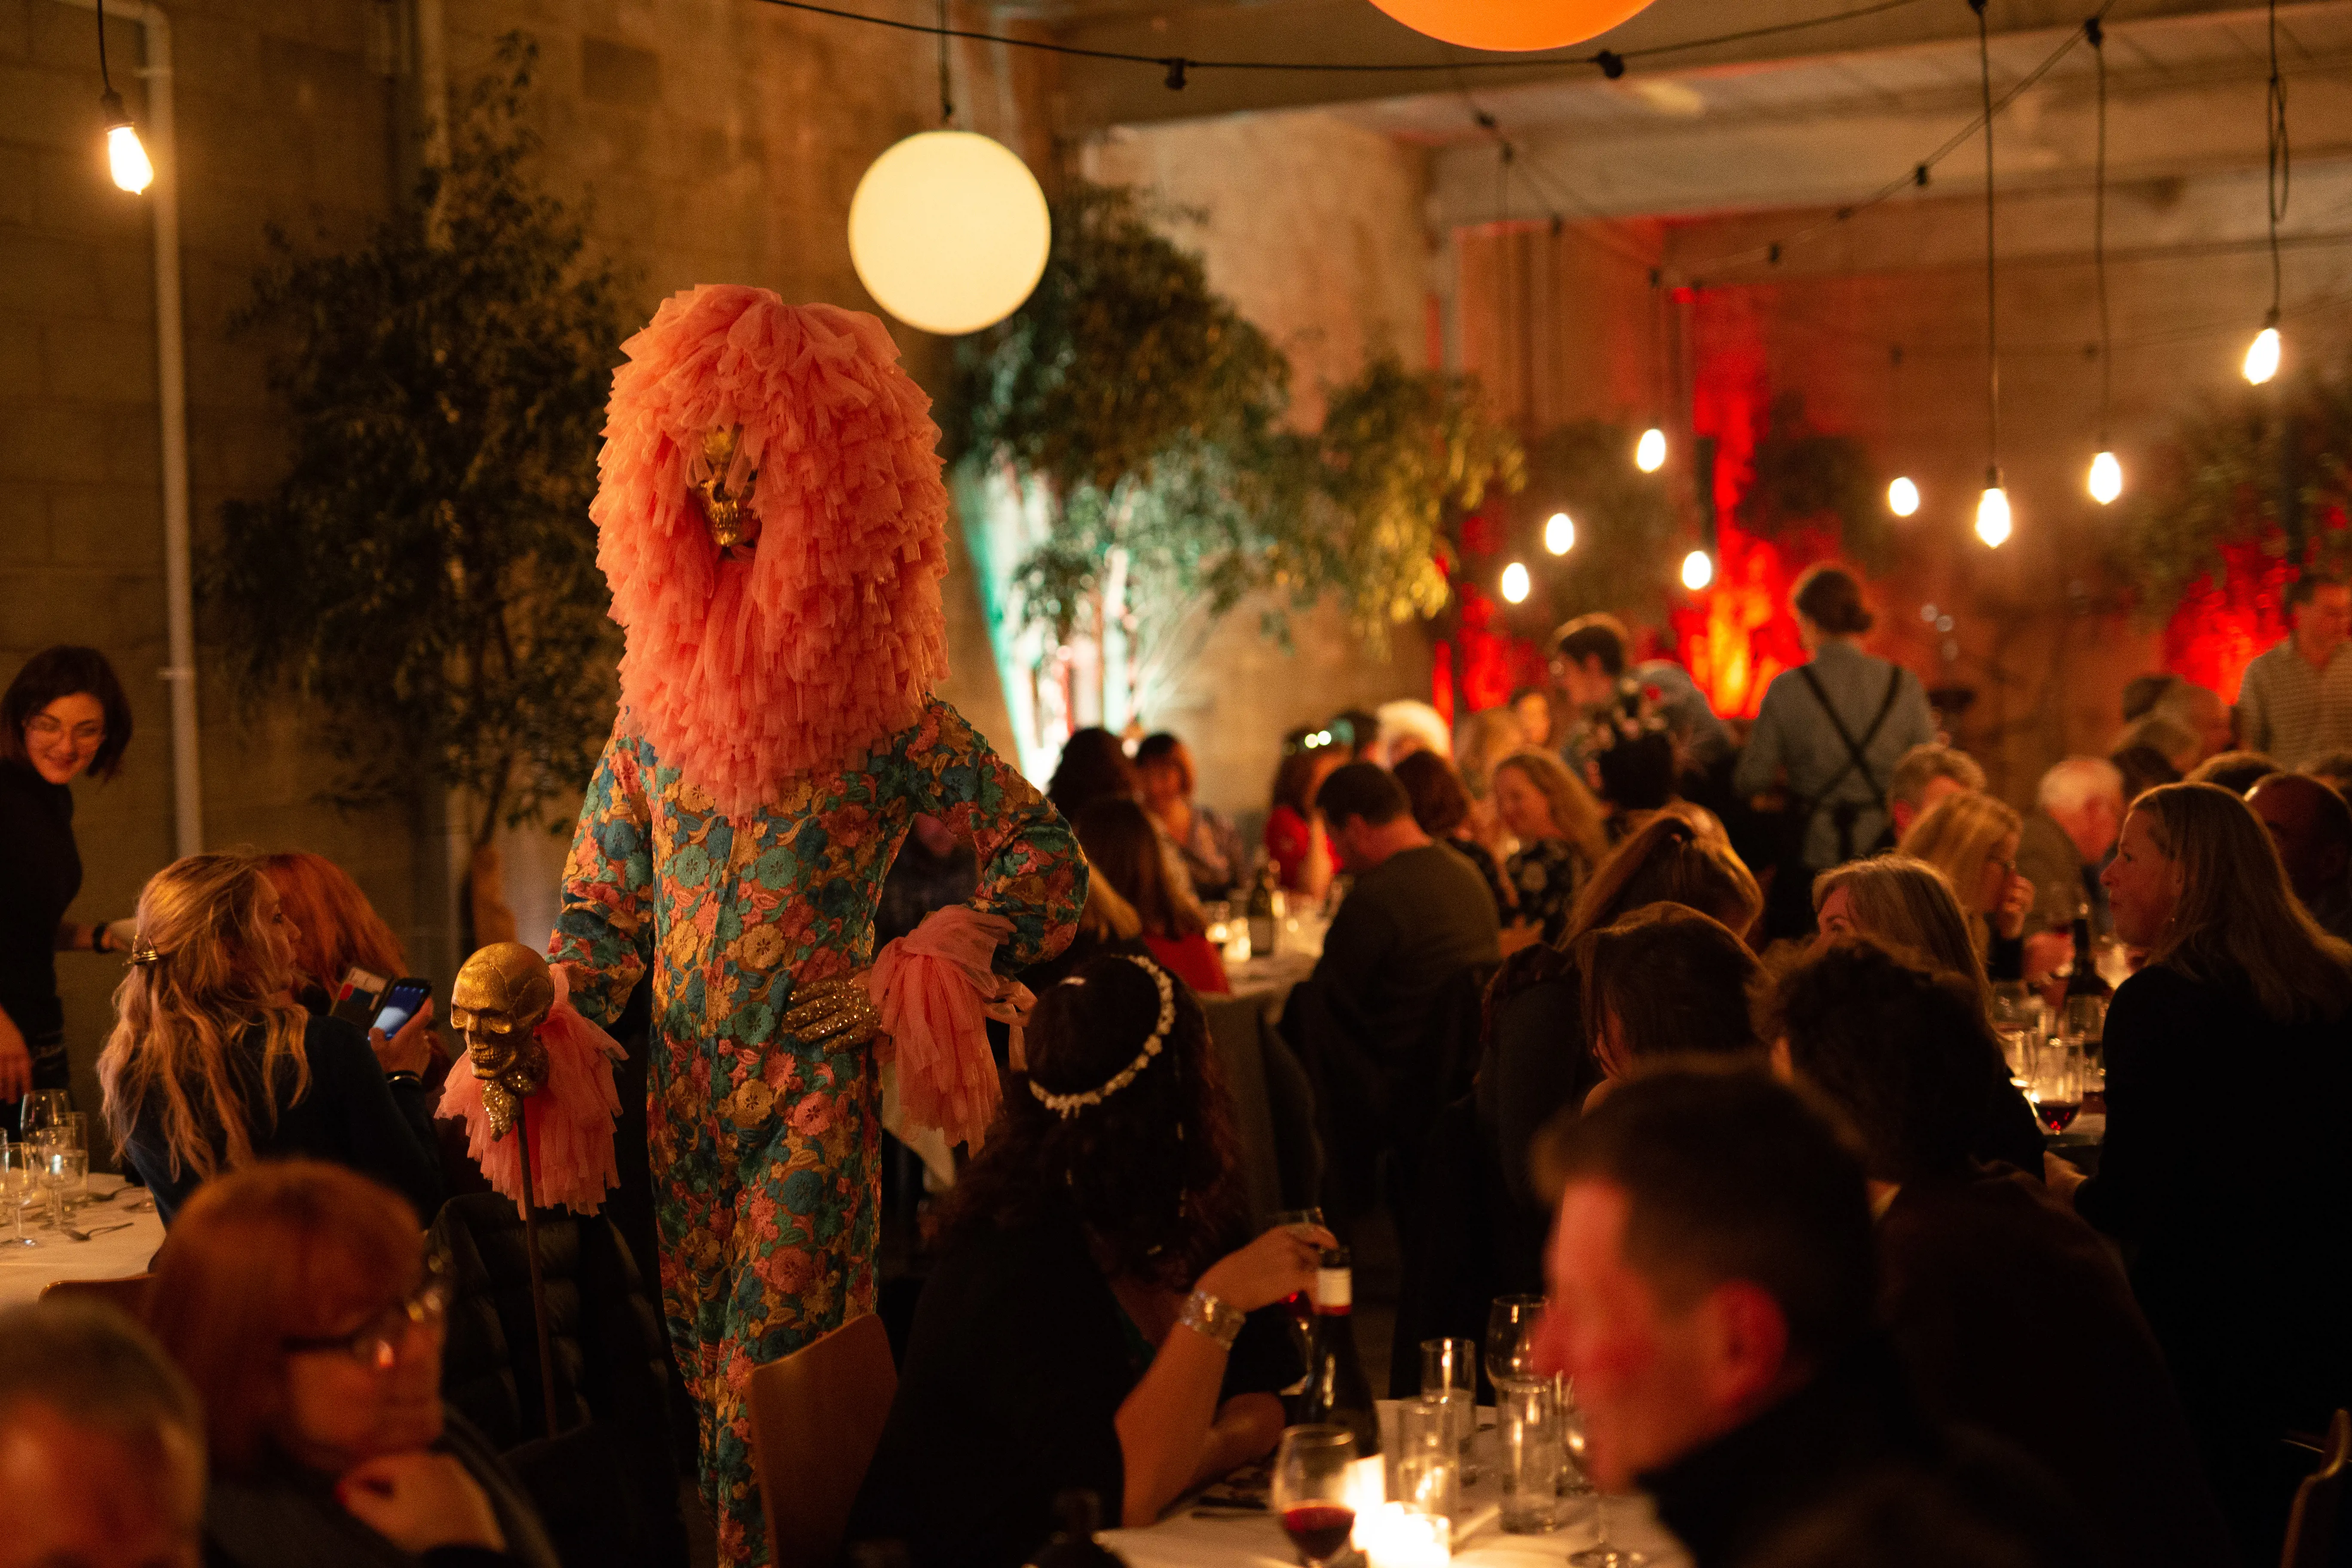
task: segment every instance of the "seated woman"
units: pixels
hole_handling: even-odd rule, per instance
[[[1508,858],[1507,874],[1524,921],[1532,924],[1534,938],[1558,945],[1566,933],[1569,911],[1580,885],[1604,858],[1609,849],[1601,808],[1585,785],[1552,753],[1529,750],[1513,753],[1496,766],[1493,791],[1498,813],[1521,847]],[[1507,935],[1505,952],[1516,951]]]
[[[330,1563],[368,1568],[508,1564],[556,1568],[557,1558],[531,1506],[483,1437],[445,1409],[439,1390],[447,1284],[429,1268],[414,1214],[399,1194],[339,1165],[288,1159],[225,1175],[193,1196],[156,1257],[148,1324],[192,1383],[203,1407],[212,1476],[205,1517],[205,1562],[215,1568],[304,1568]]]
[[[234,853],[184,858],[152,877],[141,895],[130,971],[116,994],[117,1022],[99,1063],[104,1115],[120,1150],[151,1189],[166,1225],[197,1184],[269,1156],[305,1155],[342,1163],[388,1183],[414,1205],[421,1226],[444,1197],[427,1091],[415,1072],[386,1074],[360,1030],[341,1019],[308,1016],[290,995],[297,933],[257,858]]]
[[[1762,974],[1760,964],[1740,938],[1715,918],[1678,904],[1658,902],[1580,938],[1574,960],[1583,978],[1582,1016],[1589,1021],[1591,1051],[1605,1079],[1587,1096],[1588,1104],[1633,1070],[1636,1063],[1679,1056],[1748,1057],[1760,1064],[1767,1051],[1754,1026],[1749,1003]]]
[[[1294,730],[1284,741],[1282,759],[1272,786],[1270,809],[1264,832],[1264,847],[1284,889],[1322,900],[1328,888],[1335,866],[1325,827],[1313,805],[1317,791],[1332,772],[1349,760],[1349,746],[1328,728]]]
[[[1135,763],[1142,801],[1180,856],[1195,897],[1204,900],[1225,900],[1241,890],[1248,868],[1238,832],[1221,814],[1195,801],[1196,773],[1189,747],[1174,734],[1160,731],[1146,737],[1138,747]]]
[[[1996,983],[2024,978],[2024,925],[2035,900],[2035,886],[2015,869],[2023,825],[2016,810],[1977,790],[1947,795],[1919,816],[1899,842],[1898,852],[1934,866],[1942,872],[1958,897],[1973,943],[1984,961],[1989,978]]]
[[[917,1564],[1014,1565],[1048,1535],[1055,1494],[1072,1488],[1097,1493],[1106,1519],[1147,1525],[1188,1488],[1270,1452],[1285,1422],[1278,1391],[1300,1374],[1281,1302],[1311,1288],[1328,1233],[1306,1227],[1271,1231],[1245,1246],[1230,1111],[1199,1004],[1151,961],[1104,954],[1040,997],[1026,1035],[1027,1070],[1013,1074],[994,1129],[954,1188],[917,1315],[890,1416],[851,1519],[850,1540],[901,1540]]]
[[[1914,954],[1931,966],[1963,976],[1976,989],[1990,1016],[1990,985],[1959,901],[1944,872],[1907,855],[1889,854],[1834,868],[1817,876],[1812,891],[1818,928],[1811,950],[1818,952],[1841,937],[1867,936],[1899,952]],[[1985,1096],[1969,1152],[1979,1161],[2005,1163],[2031,1173],[2040,1168],[2044,1140],[2041,1124],[2011,1075],[1996,1042],[1987,1060]]]
[[[403,946],[349,874],[327,858],[302,850],[264,856],[261,868],[278,895],[282,911],[294,931],[293,963],[297,999],[313,1017],[330,1014],[352,969],[361,969],[388,983],[410,973]],[[434,1005],[428,997],[390,1038],[371,1030],[370,1041],[385,1070],[418,1073],[436,1088],[452,1059],[433,1026]]]
[[[1475,837],[1471,824],[1471,800],[1464,783],[1452,762],[1426,749],[1410,754],[1396,763],[1391,772],[1408,795],[1415,822],[1431,838],[1464,856],[1479,872],[1496,903],[1498,920],[1508,926],[1516,906],[1496,858]]]
[[[2047,1175],[2094,1226],[2134,1247],[2131,1281],[2170,1368],[2244,1563],[2278,1561],[2289,1500],[2302,1470],[2280,1434],[2323,1431],[2331,1411],[2352,1404],[2352,1260],[2341,1240],[2352,1232],[2352,1058],[2345,1030],[2352,1014],[2352,946],[2324,934],[2293,895],[2269,834],[2244,801],[2221,786],[2187,783],[2155,789],[2134,803],[2105,876],[2120,941],[2147,950],[2147,964],[2116,990],[2104,1033],[2108,1122],[2098,1174],[2087,1180],[2052,1159]]]
[[[1163,843],[1144,808],[1134,801],[1116,797],[1098,799],[1080,810],[1073,825],[1090,866],[1140,918],[1142,941],[1150,954],[1200,994],[1230,994],[1231,987],[1220,951],[1206,939],[1206,920],[1188,890],[1172,885]]]

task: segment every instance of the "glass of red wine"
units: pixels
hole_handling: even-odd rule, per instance
[[[2083,1100],[2085,1065],[2084,1048],[2080,1042],[2052,1038],[2034,1048],[2028,1082],[2028,1095],[2045,1128],[2053,1134],[2064,1131],[2079,1112]]]
[[[1306,1568],[1325,1568],[1347,1551],[1354,1521],[1354,1508],[1348,1490],[1348,1468],[1357,1456],[1354,1436],[1346,1428],[1334,1426],[1301,1426],[1286,1429],[1277,1450],[1272,1481],[1272,1503]]]

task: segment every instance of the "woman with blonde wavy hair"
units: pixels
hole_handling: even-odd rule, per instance
[[[1605,859],[1609,849],[1602,810],[1591,793],[1558,756],[1547,752],[1524,749],[1503,759],[1494,769],[1492,795],[1503,823],[1521,843],[1506,868],[1524,920],[1538,922],[1535,936],[1547,942],[1559,943],[1566,933],[1569,911],[1579,886]],[[1507,953],[1516,944],[1506,939]]]
[[[2023,830],[2020,814],[2001,801],[1977,790],[1947,795],[1918,816],[1898,844],[1898,852],[1937,867],[1950,883],[1969,921],[1971,938],[1993,981],[2021,979],[2023,974],[2023,928],[2037,889],[2015,868]]]
[[[338,1162],[384,1181],[417,1207],[421,1224],[437,1209],[442,1194],[426,1090],[415,1072],[385,1073],[361,1031],[342,1019],[309,1016],[290,994],[298,934],[258,858],[240,852],[184,857],[152,878],[139,899],[130,970],[114,995],[117,1021],[99,1064],[106,1120],[121,1152],[149,1186],[167,1226],[191,1190],[210,1177],[272,1156],[302,1155]]]
[[[2086,1181],[2063,1162],[2049,1161],[2047,1179],[2095,1227],[2133,1246],[2132,1283],[2172,1373],[2243,1562],[2275,1561],[2300,1469],[2280,1435],[2324,1428],[2331,1412],[2352,1403],[2352,1256],[2342,1243],[2352,1226],[2352,947],[2320,931],[2294,896],[2268,831],[2241,797],[2212,784],[2160,785],[2134,801],[2104,879],[2121,942],[2147,951],[2147,963],[2116,990],[2104,1029],[2108,1121],[2098,1173]]]

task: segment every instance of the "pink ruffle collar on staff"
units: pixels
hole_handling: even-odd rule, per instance
[[[884,1038],[877,1044],[878,1059],[897,1065],[899,1109],[909,1126],[940,1129],[950,1143],[961,1142],[976,1153],[1001,1100],[1001,1084],[985,1030],[988,1004],[994,999],[999,983],[992,969],[995,948],[1012,931],[1011,921],[956,904],[932,912],[910,933],[886,945],[873,964],[867,984],[880,1015]]]
[[[565,1206],[583,1215],[599,1212],[606,1192],[619,1184],[614,1149],[614,1123],[621,1110],[612,1068],[622,1053],[618,1044],[569,1004],[567,972],[558,964],[550,966],[557,1000],[536,1037],[548,1051],[549,1071],[546,1085],[522,1102],[532,1157],[532,1195],[541,1208]],[[466,1121],[469,1152],[495,1190],[522,1206],[521,1139],[511,1131],[505,1138],[494,1138],[479,1081],[462,1058],[448,1073],[437,1111],[440,1117]]]

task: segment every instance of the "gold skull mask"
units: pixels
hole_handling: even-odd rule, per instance
[[[756,467],[745,468],[738,489],[730,490],[730,480],[734,472],[741,426],[717,427],[704,432],[700,457],[688,464],[688,478],[698,508],[715,542],[723,550],[739,544],[755,545],[761,531],[761,521],[752,502],[760,472]]]
[[[547,1052],[535,1037],[554,1005],[554,987],[546,960],[527,945],[504,942],[478,950],[461,967],[452,989],[450,1016],[453,1026],[464,1034],[472,1071],[483,1085],[484,1103],[496,1136],[503,1137],[520,1113],[521,1100],[545,1085],[548,1070]]]

